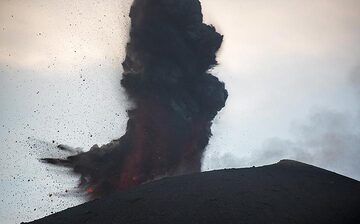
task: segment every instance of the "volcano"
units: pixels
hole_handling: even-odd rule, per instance
[[[206,224],[212,223],[227,224],[233,223],[254,224],[266,223],[287,224],[293,223],[302,224],[314,223],[319,224],[360,224],[360,182],[314,166],[290,160],[283,160],[275,164],[261,167],[221,170],[166,178],[137,186],[127,191],[119,192],[49,216],[29,223],[34,224],[71,224],[79,223],[96,224],[100,223],[105,224],[123,223],[140,224],[156,224],[160,223],[179,224],[187,223]]]

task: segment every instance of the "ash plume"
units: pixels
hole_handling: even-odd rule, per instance
[[[121,191],[162,176],[182,174],[201,171],[201,159],[210,137],[212,120],[225,105],[228,94],[223,83],[209,73],[210,69],[217,64],[216,53],[222,44],[223,36],[215,31],[214,27],[203,23],[200,1],[196,0],[135,0],[130,11],[131,24],[130,33],[130,40],[126,47],[126,57],[123,63],[123,76],[121,83],[129,97],[134,102],[135,107],[128,111],[128,118],[126,133],[120,138],[100,147],[95,145],[87,152],[83,152],[63,159],[53,158],[44,158],[45,162],[68,167],[81,176],[80,186],[84,187],[94,198],[116,191]]]

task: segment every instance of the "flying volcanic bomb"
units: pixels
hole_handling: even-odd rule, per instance
[[[223,36],[217,32],[213,26],[204,24],[199,0],[134,0],[130,12],[131,23],[130,34],[130,39],[126,47],[126,58],[122,64],[124,72],[121,83],[129,97],[134,103],[134,108],[128,111],[128,119],[126,133],[120,138],[100,147],[95,144],[88,152],[81,152],[63,159],[51,158],[41,159],[45,162],[71,168],[73,172],[81,175],[80,184],[92,197],[100,197],[115,191],[122,191],[132,187],[161,177],[196,172],[200,172],[202,157],[211,135],[212,120],[225,105],[228,94],[223,83],[208,72],[217,64],[216,53],[222,44]]]

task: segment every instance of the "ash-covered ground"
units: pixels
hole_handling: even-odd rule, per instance
[[[143,224],[162,223],[176,224],[185,223],[203,224],[216,223],[222,224],[233,223],[259,224],[264,223],[287,224],[291,223],[304,224],[312,223],[321,224],[360,224],[360,182],[317,167],[290,160],[283,160],[276,164],[262,167],[222,170],[200,173],[190,175],[166,178],[136,187],[128,191],[111,195],[64,211],[30,223],[33,224],[58,224],[81,223],[93,224],[100,223],[106,224],[121,223]]]

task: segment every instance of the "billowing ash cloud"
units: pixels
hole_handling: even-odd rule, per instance
[[[211,135],[211,121],[224,106],[228,95],[223,83],[207,71],[217,64],[216,53],[221,45],[223,38],[213,27],[203,23],[200,1],[196,0],[135,0],[130,11],[131,22],[130,41],[126,47],[126,57],[122,65],[124,70],[122,84],[130,98],[135,104],[135,108],[128,111],[129,118],[125,135],[109,144],[99,147],[95,145],[87,152],[82,153],[63,159],[44,159],[45,162],[66,166],[72,168],[74,172],[81,174],[81,186],[85,187],[92,196],[99,196],[119,190],[124,190],[158,177],[200,171],[202,155]]]

